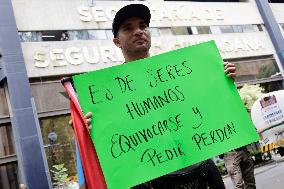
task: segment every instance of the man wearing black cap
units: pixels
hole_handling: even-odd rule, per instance
[[[149,26],[151,16],[150,11],[146,6],[139,4],[132,4],[124,7],[118,11],[115,17],[113,22],[112,29],[114,36],[113,42],[117,47],[121,48],[124,57],[126,62],[137,60],[142,58],[146,58],[150,56],[149,51],[151,44],[151,39],[150,35]]]
[[[149,25],[151,16],[149,8],[147,6],[140,4],[131,4],[120,9],[115,16],[112,26],[112,30],[114,35],[113,41],[115,45],[121,49],[126,62],[130,62],[136,60],[149,57],[149,50],[151,46],[151,38],[149,29]],[[153,180],[141,185],[134,187],[136,189],[176,189],[180,188],[187,189],[207,189],[208,187],[211,189],[224,189],[225,187],[217,168],[212,160],[208,160],[186,168],[164,176]],[[225,74],[233,79],[235,76],[235,65],[228,63],[224,63]],[[86,115],[87,122],[91,123],[91,112]]]

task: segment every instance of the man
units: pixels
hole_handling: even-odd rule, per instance
[[[256,189],[254,171],[254,164],[252,158],[251,158],[246,146],[242,146],[244,147],[241,147],[226,153],[224,155],[225,166],[232,180],[234,189]],[[247,109],[248,113],[250,113],[250,109]]]
[[[126,62],[128,62],[140,59],[149,57],[150,55],[149,50],[151,46],[151,40],[149,28],[150,18],[150,13],[148,8],[143,5],[134,4],[132,5],[126,6],[119,10],[116,15],[113,22],[113,32],[114,36],[113,41],[116,46],[120,48],[122,52]]]
[[[224,156],[225,166],[230,176],[233,183],[234,189],[256,189],[255,183],[254,170],[254,164],[252,159],[249,155],[249,153],[245,145],[243,147],[233,150],[224,154]]]
[[[125,63],[144,58],[150,57],[149,50],[151,46],[151,38],[149,29],[149,25],[151,16],[149,8],[140,4],[132,4],[126,6],[119,10],[115,16],[112,27],[112,29],[114,36],[113,41],[116,46],[121,49],[122,52],[125,59]],[[135,187],[137,189],[151,189],[149,188],[158,189],[176,189],[180,188],[187,189],[196,188],[201,189],[205,189],[209,186],[210,189],[224,189],[225,187],[219,172],[212,160],[208,160],[186,168],[164,176]],[[224,63],[224,69],[227,76],[233,79],[236,77],[234,64]],[[90,123],[92,114],[89,112],[86,116],[87,123]]]

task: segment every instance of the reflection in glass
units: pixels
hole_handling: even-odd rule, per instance
[[[243,33],[243,29],[242,26],[238,25],[234,26],[232,26],[233,28],[234,33]]]
[[[258,28],[254,30],[257,31],[263,31],[262,25],[260,24],[254,25],[255,28]]]
[[[197,27],[198,34],[210,34],[211,33],[210,28],[209,26],[197,26],[196,29]]]
[[[111,39],[112,40],[114,36],[113,35],[112,30],[105,30],[107,37],[107,39]]]
[[[251,81],[263,79],[273,78],[278,76],[279,69],[274,58],[265,58],[261,59],[257,59],[244,61],[238,61],[236,62],[232,61],[236,66],[236,71],[237,75],[236,80],[238,82],[247,81]]]
[[[67,172],[69,176],[74,176],[77,174],[76,167],[76,157],[75,146],[74,142],[73,131],[71,127],[68,123],[70,116],[68,115],[64,115],[60,116],[46,118],[42,118],[40,121],[40,124],[43,141],[47,158],[49,169],[51,170],[53,165],[64,164],[68,171]]]
[[[221,34],[221,31],[219,26],[210,26],[211,33],[214,34]]]
[[[284,24],[280,24],[280,27],[281,25],[283,32],[284,30]]]
[[[91,40],[97,40],[95,39],[99,40],[103,40],[108,38],[107,37],[105,30],[88,30],[88,33],[89,37],[87,37]]]
[[[189,34],[188,31],[187,27],[185,26],[181,27],[173,27],[171,28],[173,36],[174,35],[188,35]]]
[[[33,42],[42,41],[41,32],[18,32],[19,38],[20,36],[20,41],[23,42]]]
[[[113,35],[111,30],[109,29],[104,30],[100,29],[94,30],[75,30],[71,31],[61,30],[54,30],[35,32],[37,31],[29,32],[18,32],[21,42],[27,42],[48,41],[55,41],[78,40],[100,40],[113,39]],[[262,24],[249,24],[247,25],[237,25],[215,26],[183,26],[167,28],[150,28],[150,30],[152,37],[156,37],[162,35],[181,35],[204,34],[210,34],[233,33],[256,32],[263,31]],[[284,27],[283,23],[279,25],[283,28]]]
[[[150,28],[150,32],[152,37],[156,37],[160,36],[159,29],[157,28]]]
[[[255,32],[255,29],[253,25],[243,25],[242,28],[243,28],[243,32],[247,33],[250,32]],[[258,29],[257,28],[257,30],[258,30]]]
[[[197,27],[193,26],[194,27],[191,27],[192,34],[198,34],[198,32]]]
[[[162,36],[164,35],[164,36],[168,35],[172,35],[171,28],[159,28],[159,31]]]
[[[233,27],[231,26],[220,26],[221,32],[224,33],[234,33]]]
[[[88,39],[88,35],[87,31],[83,31],[82,29],[82,31],[78,30],[79,31],[68,31],[69,39],[70,40],[86,40]]]
[[[43,41],[59,41],[68,40],[68,35],[67,31],[57,30],[51,30],[49,31],[41,31],[42,42]],[[64,34],[66,36],[63,36],[63,32]]]

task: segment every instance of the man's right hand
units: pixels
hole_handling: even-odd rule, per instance
[[[88,125],[88,129],[91,130],[92,126],[90,124],[91,122],[92,112],[88,112],[84,117],[86,121],[86,122]],[[73,119],[69,120],[69,125],[72,126],[73,129],[73,124],[72,120]]]

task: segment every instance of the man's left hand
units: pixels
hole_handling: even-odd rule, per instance
[[[233,63],[225,62],[224,63],[224,68],[226,75],[234,80],[235,80],[236,76],[236,68],[234,64]]]

